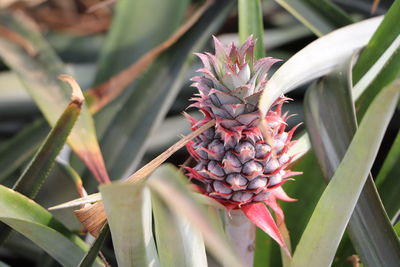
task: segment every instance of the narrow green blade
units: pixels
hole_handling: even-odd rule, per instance
[[[357,125],[351,94],[351,73],[350,64],[345,64],[336,71],[325,77],[316,83],[308,90],[306,100],[306,123],[313,147],[326,180],[330,180],[341,161],[356,131]],[[383,266],[392,264],[400,260],[400,250],[396,250],[397,238],[391,230],[391,226],[376,190],[371,175],[365,184],[351,218],[347,229],[355,247],[363,262],[367,266]],[[346,258],[351,255],[338,255]]]
[[[155,233],[161,264],[166,267],[184,267],[189,266],[198,267],[207,266],[207,258],[203,239],[200,233],[189,223],[187,219],[181,216],[176,216],[169,208],[156,194],[152,194],[152,201],[155,229]]]
[[[56,123],[54,127],[50,132],[46,139],[37,152],[28,166],[19,178],[13,189],[18,192],[34,199],[36,195],[54,163],[56,158],[64,144],[74,125],[81,111],[81,107],[83,99],[79,100],[72,100]]]
[[[372,103],[365,116],[334,176],[321,197],[297,247],[293,257],[292,266],[329,266],[332,262],[340,240],[342,236],[367,178],[370,169],[374,160],[386,128],[394,111],[400,92],[398,84],[393,84],[382,91]]]
[[[77,236],[72,233],[43,208],[28,198],[10,189],[0,185],[0,220],[5,223],[31,240],[37,245],[43,249],[60,263],[65,266],[76,267],[88,249],[84,242]],[[97,260],[93,266],[104,266]]]
[[[82,259],[80,263],[79,262],[79,267],[92,267],[95,261],[106,238],[110,232],[108,224],[105,224],[99,235],[96,239],[95,241],[88,251]]]
[[[36,55],[32,56],[20,46],[5,39],[0,36],[0,55],[8,66],[17,73],[25,85],[27,90],[39,107],[49,124],[54,126],[57,120],[62,113],[64,108],[69,102],[70,94],[70,90],[66,84],[58,80],[56,76],[67,73],[65,68],[53,50],[46,42],[35,27],[32,27],[32,22],[25,17],[9,14],[4,11],[0,12],[0,24],[6,27],[10,30],[18,34],[34,47]],[[108,177],[97,140],[93,120],[85,104],[82,108],[82,113],[75,128],[68,139],[68,142],[72,148],[81,158],[99,181],[104,182],[108,180]]]
[[[306,26],[318,36],[324,35],[336,29],[347,25],[353,23],[352,19],[342,10],[337,6],[330,1],[324,0],[274,0],[279,4],[286,9],[301,22]]]
[[[107,185],[102,185],[99,187],[102,197],[112,237],[118,264],[120,266],[159,266],[159,262],[157,252],[154,241],[152,231],[151,205],[150,196],[148,190],[144,190],[143,183],[130,184],[115,183]]]
[[[79,99],[72,99],[59,119],[54,127],[48,135],[46,139],[37,152],[27,167],[18,179],[13,188],[16,191],[30,198],[34,199],[48,175],[54,163],[56,158],[64,144],[81,111],[81,106],[84,98]],[[9,227],[0,224],[0,243],[4,242],[4,241],[9,234],[11,229]]]
[[[400,209],[400,203],[398,200],[400,193],[400,185],[399,181],[400,173],[400,132],[399,132],[391,148],[377,177],[376,182],[377,187],[383,203],[390,219],[392,219]]]
[[[196,229],[201,232],[210,252],[222,263],[226,264],[226,266],[243,266],[238,258],[233,252],[232,248],[227,239],[217,228],[215,225],[211,224],[213,220],[208,218],[202,207],[197,203],[193,194],[188,188],[187,183],[187,178],[176,168],[169,165],[161,165],[150,177],[147,182],[152,192],[158,196],[179,216],[183,216],[187,218],[193,226]]]
[[[356,84],[368,71],[385,51],[395,40],[399,36],[400,32],[400,25],[398,22],[398,15],[400,11],[400,1],[396,0],[388,11],[382,23],[372,37],[368,44],[365,48],[361,53],[353,69],[353,83]]]
[[[239,33],[240,43],[244,43],[247,38],[251,35],[257,40],[254,50],[254,54],[256,59],[264,57],[265,55],[263,43],[264,32],[263,21],[262,9],[260,0],[238,0],[239,22]]]

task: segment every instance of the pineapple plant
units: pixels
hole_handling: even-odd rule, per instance
[[[192,78],[193,85],[200,92],[191,100],[195,102],[190,106],[198,109],[204,114],[203,118],[197,121],[186,113],[194,131],[214,119],[215,125],[187,144],[187,150],[197,163],[195,167],[185,167],[188,172],[188,177],[202,183],[200,190],[206,195],[216,200],[225,206],[228,211],[234,209],[242,209],[251,221],[255,220],[249,211],[253,204],[264,202],[270,206],[283,219],[283,214],[275,200],[294,201],[282,191],[281,185],[298,173],[289,171],[288,166],[293,159],[288,154],[288,149],[296,142],[291,140],[297,126],[285,132],[287,118],[291,117],[286,113],[282,114],[282,106],[289,98],[282,96],[275,101],[271,109],[267,114],[268,133],[263,134],[259,127],[261,115],[258,106],[259,98],[267,82],[268,69],[280,59],[268,57],[255,61],[254,56],[255,40],[250,36],[244,44],[239,48],[232,44],[226,47],[214,36],[215,54],[205,53],[197,53],[204,66],[197,71],[202,74]],[[279,233],[274,237],[280,245],[285,246]],[[276,229],[275,224],[269,226]]]

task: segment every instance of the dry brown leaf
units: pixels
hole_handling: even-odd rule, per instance
[[[74,212],[79,221],[83,224],[86,230],[94,236],[97,237],[100,231],[106,222],[106,215],[103,204],[102,202],[96,202],[96,203],[84,207],[78,210],[75,210]]]
[[[163,52],[174,44],[182,36],[188,31],[207,9],[215,0],[207,0],[181,27],[177,29],[171,37],[145,54],[139,59],[127,68],[118,73],[105,82],[94,88],[88,90],[88,94],[94,97],[93,103],[90,107],[90,111],[94,113],[113,100],[130,84],[141,74],[146,70],[149,65],[153,63],[156,58]]]
[[[380,1],[381,0],[374,0],[372,5],[371,7],[371,11],[370,9],[371,14],[374,14],[376,11],[379,5]]]
[[[27,40],[22,36],[17,33],[14,32],[1,25],[0,26],[0,36],[1,36],[8,40],[16,44],[22,48],[31,56],[35,56],[38,52],[34,46]]]
[[[136,182],[143,180],[175,152],[187,144],[191,140],[199,135],[206,130],[215,125],[215,120],[211,120],[206,124],[184,137],[165,151],[129,177],[124,181],[129,183]],[[100,201],[93,204],[80,209],[75,211],[74,212],[78,219],[84,226],[92,235],[97,236],[106,221],[106,215],[104,209],[103,203]]]
[[[114,4],[117,0],[104,0],[106,1],[99,2],[92,5],[86,10],[86,13],[92,13],[99,10],[99,9],[108,8],[109,6]]]

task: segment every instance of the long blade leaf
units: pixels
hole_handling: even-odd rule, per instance
[[[54,163],[56,158],[64,144],[80,113],[82,104],[84,99],[82,93],[79,88],[75,88],[78,90],[78,95],[73,97],[63,113],[56,123],[55,127],[51,131],[27,167],[17,181],[13,188],[13,190],[33,199],[35,198],[43,183],[47,177]],[[0,243],[2,243],[10,233],[11,229],[5,225],[0,225]]]
[[[332,262],[337,248],[366,180],[387,126],[393,113],[400,93],[399,84],[393,84],[382,91],[372,103],[365,116],[334,176],[321,197],[305,230],[293,257],[292,266],[329,266]]]
[[[314,84],[308,91],[306,99],[306,115],[308,131],[315,151],[326,180],[329,181],[333,175],[345,153],[357,128],[357,123],[351,96],[351,71],[350,64],[344,64],[344,66]],[[396,251],[396,245],[386,245],[389,243],[397,244],[398,240],[391,230],[391,226],[376,190],[371,175],[367,181],[360,195],[358,202],[350,219],[348,228],[349,234],[354,245],[364,264],[368,266],[383,266],[396,263],[400,257],[400,250]]]
[[[390,219],[392,219],[400,209],[400,202],[398,201],[398,197],[400,193],[400,184],[398,179],[400,176],[400,132],[399,132],[390,150],[378,175],[376,180],[376,184],[384,205]]]
[[[106,224],[101,231],[99,235],[94,242],[79,264],[79,267],[92,267],[94,262],[95,261],[100,250],[106,238],[110,232],[108,224]]]
[[[361,53],[353,69],[353,83],[356,84],[362,77],[373,65],[385,51],[395,40],[399,36],[400,32],[400,25],[398,22],[398,15],[400,11],[400,1],[396,0],[392,5],[385,16],[385,17],[377,31],[374,34],[368,44],[365,48]]]
[[[322,37],[311,43],[293,56],[278,69],[273,75],[268,82],[261,97],[259,105],[261,112],[265,115],[274,101],[282,94],[286,93],[307,82],[322,76],[330,72],[347,60],[358,50],[367,44],[372,35],[375,31],[382,20],[382,17],[376,17],[341,28],[327,35]]]
[[[162,266],[179,267],[184,267],[189,266],[198,267],[207,266],[207,258],[203,239],[200,233],[194,228],[190,224],[187,219],[181,216],[176,216],[168,207],[165,202],[160,199],[156,194],[152,194],[152,201],[155,229],[155,233],[160,259]],[[172,247],[171,244],[175,244]]]
[[[151,204],[149,192],[145,190],[143,183],[127,184],[115,183],[108,185],[101,185],[99,188],[101,193],[115,249],[117,260],[119,266],[159,266],[158,257],[152,233]]]
[[[261,58],[265,55],[263,43],[264,44],[263,38],[264,36],[263,18],[262,13],[261,0],[238,0],[239,22],[239,33],[240,43],[244,43],[247,38],[252,34],[257,41],[254,51],[255,58]]]
[[[53,257],[62,265],[72,267],[77,266],[88,249],[85,243],[77,236],[72,233],[43,208],[28,198],[10,189],[0,185],[0,220],[27,237]],[[99,260],[94,262],[94,266],[103,266]]]

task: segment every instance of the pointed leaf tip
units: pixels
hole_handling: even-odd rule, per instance
[[[253,204],[242,206],[242,210],[247,217],[252,222],[266,233],[278,243],[285,251],[289,256],[290,253],[277,225],[276,224],[267,207],[262,203]]]
[[[79,85],[73,77],[69,75],[63,74],[62,74],[57,77],[61,80],[68,83],[71,86],[72,90],[71,101],[73,102],[77,102],[78,104],[82,104],[84,100],[84,97],[81,89]]]

